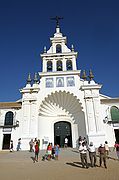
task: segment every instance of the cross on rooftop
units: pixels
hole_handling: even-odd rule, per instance
[[[56,16],[56,17],[51,18],[51,20],[55,20],[56,22],[56,27],[59,27],[59,20],[63,19],[63,17]]]

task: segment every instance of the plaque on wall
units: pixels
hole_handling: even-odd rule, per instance
[[[46,88],[53,88],[54,86],[53,78],[46,78]]]
[[[56,80],[56,87],[64,87],[64,77],[57,77]]]
[[[73,76],[71,77],[67,77],[67,85],[68,87],[73,86],[75,86],[75,81]]]
[[[3,128],[3,132],[12,132],[12,128]]]

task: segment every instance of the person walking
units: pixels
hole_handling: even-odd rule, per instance
[[[85,142],[83,142],[79,147],[80,156],[83,169],[84,167],[85,169],[85,165],[87,169],[88,168],[87,157],[87,148],[85,144]]]
[[[39,149],[39,145],[37,140],[35,147],[35,154],[34,163],[37,162],[38,162]]]
[[[89,146],[88,147],[89,155],[91,166],[92,167],[96,167],[96,149],[93,143],[94,142],[90,142]]]
[[[13,140],[11,140],[10,143],[10,152],[13,152]]]
[[[102,161],[104,164],[104,166],[107,170],[106,159],[106,151],[104,145],[101,144],[98,149],[99,155],[99,159],[100,167],[102,167]]]

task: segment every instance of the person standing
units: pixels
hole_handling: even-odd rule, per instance
[[[84,142],[79,146],[79,150],[81,159],[82,166],[84,169],[86,165],[86,168],[88,168],[87,157],[87,148],[85,144],[85,142]]]
[[[50,142],[47,147],[47,150],[48,158],[46,159],[51,160],[52,150],[52,144]]]
[[[32,138],[29,143],[30,149],[29,151],[31,152],[35,151],[33,149],[34,143]]]
[[[59,145],[57,143],[54,148],[55,152],[55,160],[58,160],[59,154]]]
[[[65,137],[64,142],[64,147],[67,148],[68,146],[68,139],[69,138]]]
[[[13,140],[11,140],[10,143],[10,152],[13,152]]]
[[[91,164],[91,167],[96,167],[96,149],[93,143],[94,142],[90,142],[89,147],[88,145],[89,156]]]
[[[109,149],[108,142],[106,140],[104,146],[105,147],[106,155],[107,159],[109,154]]]
[[[100,167],[102,167],[102,161],[104,163],[104,167],[107,168],[106,161],[106,151],[104,145],[101,144],[98,149],[99,155],[99,157],[100,161],[99,159]]]
[[[39,149],[39,145],[37,140],[35,147],[35,155],[34,164],[36,160],[37,163],[38,161]]]
[[[83,140],[82,136],[79,136],[78,143],[79,146],[82,145],[83,141],[84,143],[84,138]]]
[[[17,147],[17,151],[21,150],[21,138],[19,138],[18,141]]]

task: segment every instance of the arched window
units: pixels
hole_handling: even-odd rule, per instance
[[[67,70],[72,70],[72,61],[71,60],[67,60],[66,62],[66,66]]]
[[[62,45],[58,44],[56,46],[56,53],[61,53],[62,51],[61,46]]]
[[[63,61],[59,60],[57,62],[57,71],[62,71],[62,62]]]
[[[52,71],[52,61],[48,61],[47,64],[47,71],[49,71],[47,72]]]
[[[119,110],[116,106],[112,106],[110,112],[111,110],[111,116],[112,122],[117,123],[115,122],[119,123]]]
[[[4,125],[13,125],[13,112],[10,111],[6,113],[5,117],[5,121]]]

